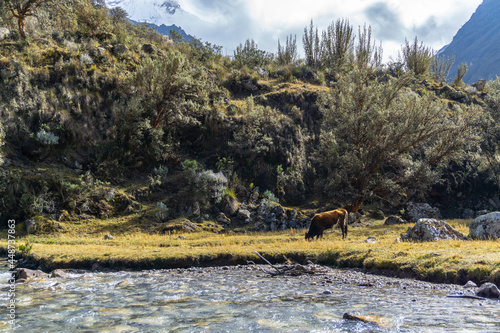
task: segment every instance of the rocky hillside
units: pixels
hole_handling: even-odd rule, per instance
[[[500,17],[500,2],[496,0],[484,0],[470,19],[458,32],[451,43],[443,48],[440,53],[448,57],[455,57],[455,61],[450,72],[449,80],[456,76],[458,67],[463,63],[468,64],[468,71],[463,80],[470,84],[482,79],[491,80],[496,78],[500,73],[500,22],[498,18]]]
[[[355,213],[367,204],[393,212],[403,211],[409,201],[426,201],[438,206],[444,214],[460,216],[498,207],[500,132],[498,125],[500,98],[500,81],[491,81],[475,90],[462,84],[453,86],[437,82],[426,68],[418,77],[399,68],[383,67],[375,61],[369,45],[357,46],[350,57],[318,59],[309,67],[285,54],[294,48],[287,44],[280,57],[271,57],[248,41],[233,60],[222,56],[216,46],[172,40],[143,25],[134,25],[119,13],[88,0],[76,0],[66,7],[48,5],[39,9],[38,18],[29,17],[25,40],[7,11],[0,11],[0,172],[1,226],[5,226],[8,219],[42,221],[48,231],[58,228],[56,221],[76,221],[120,217],[139,225],[151,220],[163,225],[170,220],[191,216],[221,223],[227,221],[221,213],[233,221],[256,223],[261,220],[279,229],[286,225],[278,217],[286,216],[303,227],[301,211],[326,209],[345,206]],[[251,199],[270,209],[259,212],[257,207],[247,209]]]

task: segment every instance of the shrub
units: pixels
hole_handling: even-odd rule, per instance
[[[418,44],[418,39],[416,36],[412,44],[405,38],[405,44],[402,48],[402,54],[403,62],[407,71],[412,71],[416,75],[423,75],[428,72],[434,57],[434,52],[429,48],[424,46],[423,43]]]
[[[267,200],[271,202],[279,203],[279,200],[271,191],[267,190],[263,193],[264,198],[265,196]]]
[[[246,40],[245,45],[241,44],[239,45],[234,52],[234,59],[236,63],[239,67],[248,66],[248,67],[263,66],[269,63],[273,58],[272,54],[266,52],[258,49],[258,45],[256,44],[254,40]]]
[[[441,56],[437,55],[432,58],[432,62],[430,68],[430,72],[434,79],[441,82],[446,82],[446,78],[448,77],[450,69],[454,62],[454,57],[450,58],[443,55]]]
[[[46,132],[45,129],[41,129],[36,135],[36,140],[44,145],[55,145],[59,143],[59,137],[51,132]]]
[[[85,53],[87,54],[83,54],[79,55],[79,59],[82,64],[86,65],[90,65],[94,64],[94,62],[92,58],[89,54]]]
[[[453,81],[453,85],[456,87],[460,87],[464,85],[463,78],[466,74],[468,70],[468,65],[464,63],[463,63],[458,67],[457,72],[457,74]]]
[[[195,180],[196,187],[197,187],[199,192],[208,200],[212,200],[216,203],[220,203],[224,194],[227,189],[227,185],[228,183],[227,179],[222,172],[215,173],[211,170],[206,170],[199,173],[198,174]]]
[[[369,80],[366,72],[353,71],[339,79],[338,84],[327,97],[320,100],[324,116],[320,141],[316,155],[317,161],[328,174],[324,182],[328,184],[325,190],[338,193],[353,201],[354,206],[358,209],[363,201],[374,196],[385,198],[395,205],[399,204],[397,198],[405,199],[405,194],[410,188],[422,196],[435,184],[439,182],[441,174],[451,161],[460,161],[467,151],[476,149],[478,144],[477,123],[482,112],[477,107],[448,109],[444,103],[435,100],[435,96],[431,94],[421,97],[404,89],[405,82],[411,78],[408,74],[398,79],[385,83]]]
[[[156,205],[156,209],[155,216],[158,220],[163,221],[161,222],[165,221],[168,216],[168,212],[169,210],[167,206],[162,202],[158,202]]]

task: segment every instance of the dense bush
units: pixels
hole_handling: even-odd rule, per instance
[[[443,81],[450,63],[433,55],[432,51],[416,41],[403,46],[403,58],[385,67],[381,65],[382,48],[374,45],[370,27],[360,27],[356,37],[347,19],[336,20],[322,33],[312,24],[304,30],[305,59],[298,59],[296,36],[288,35],[284,45],[278,44],[277,56],[261,51],[252,39],[237,47],[234,60],[222,56],[220,47],[207,43],[176,43],[144,24],[135,25],[126,20],[127,14],[119,9],[108,10],[103,1],[74,0],[37,8],[37,18],[26,19],[27,40],[12,38],[1,42],[0,71],[0,150],[9,157],[0,174],[0,188],[8,211],[16,218],[39,214],[56,215],[62,208],[77,214],[106,215],[109,208],[98,194],[106,185],[90,181],[91,174],[121,185],[131,178],[146,185],[134,190],[142,200],[149,200],[160,221],[185,212],[197,201],[204,213],[216,213],[226,198],[246,200],[254,186],[269,190],[266,201],[301,205],[311,198],[350,203],[357,206],[366,199],[386,200],[396,205],[416,196],[425,197],[436,183],[447,191],[458,190],[463,182],[480,189],[485,184],[500,184],[499,80],[490,82],[483,93],[456,83],[457,95],[466,94],[462,102],[484,104],[482,117],[476,108],[451,99],[442,104],[440,98],[451,98],[440,92],[436,95],[430,90],[444,86],[431,80]],[[44,183],[16,171],[13,165],[30,163],[64,166],[85,175],[78,181],[61,180]],[[5,11],[0,11],[0,22],[15,30],[15,23]],[[431,77],[426,77],[432,58]],[[18,212],[13,212],[20,203],[23,208]]]
[[[320,142],[315,156],[318,163],[325,172],[325,193],[339,193],[357,209],[366,199],[374,197],[389,201],[397,205],[415,195],[425,195],[432,185],[439,182],[442,170],[452,161],[462,159],[468,150],[476,150],[479,139],[479,129],[477,125],[482,112],[478,107],[463,108],[457,106],[450,111],[442,102],[436,101],[434,95],[420,96],[405,89],[409,75],[383,83],[369,80],[365,72],[356,70],[343,76],[330,94],[325,95],[322,101],[324,118]]]

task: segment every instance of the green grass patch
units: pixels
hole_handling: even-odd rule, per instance
[[[348,239],[342,240],[337,233],[326,234],[323,240],[315,241],[304,241],[304,230],[291,230],[261,233],[221,234],[208,231],[201,226],[197,232],[185,232],[176,228],[163,233],[157,232],[158,228],[156,223],[149,224],[150,231],[138,225],[137,219],[132,215],[115,219],[95,220],[80,224],[67,224],[64,232],[17,237],[16,244],[30,244],[32,250],[24,255],[39,261],[48,269],[71,267],[90,268],[94,262],[106,267],[142,269],[244,264],[248,261],[263,263],[253,251],[257,251],[274,263],[293,262],[306,263],[310,260],[316,263],[345,268],[361,268],[372,271],[391,272],[396,275],[414,277],[419,279],[437,282],[465,283],[469,280],[479,283],[486,280],[500,284],[500,250],[498,241],[443,241],[419,243],[399,242],[398,237],[409,225],[393,226],[377,225],[370,227],[351,228]],[[466,225],[461,221],[448,221],[462,232],[467,233]],[[0,248],[5,252],[7,248],[7,236],[4,231],[1,235]],[[163,226],[180,226],[185,220],[173,220]],[[364,243],[368,236],[375,236],[377,243]],[[103,239],[106,233],[112,233],[115,239],[109,240]]]

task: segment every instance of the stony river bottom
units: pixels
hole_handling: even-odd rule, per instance
[[[446,297],[464,291],[462,286],[443,287],[439,285],[425,284],[409,285],[404,280],[373,277],[353,279],[348,271],[330,269],[327,274],[295,277],[285,276],[271,277],[256,266],[202,268],[104,273],[73,271],[66,279],[56,278],[36,280],[16,285],[16,322],[14,328],[7,324],[6,306],[8,302],[6,282],[10,275],[4,267],[0,269],[2,315],[0,331],[11,332],[206,332],[500,332],[500,302],[493,300],[480,300]],[[376,318],[377,324],[352,321],[342,319],[345,312]]]

